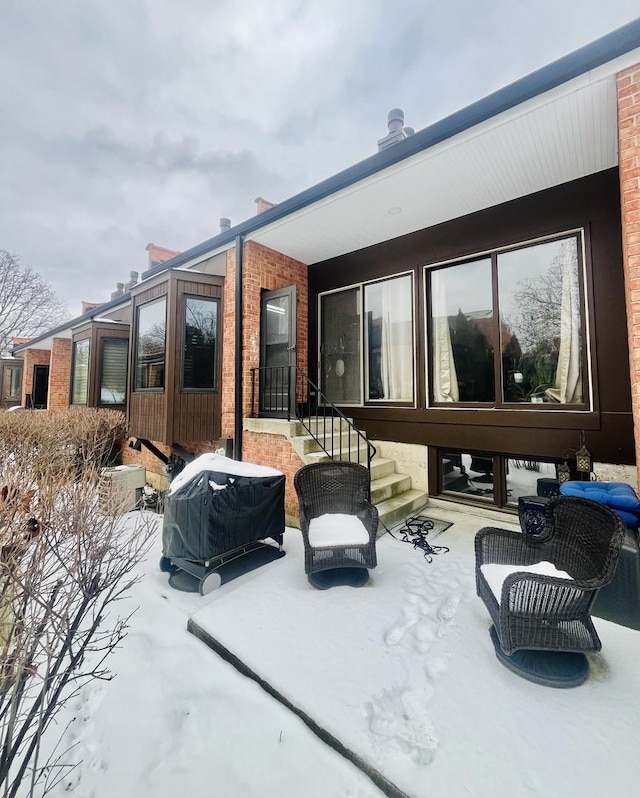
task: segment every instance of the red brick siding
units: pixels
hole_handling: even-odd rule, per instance
[[[621,201],[623,257],[624,263],[626,303],[630,356],[630,369],[637,467],[640,466],[640,63],[618,74],[617,79],[619,153],[619,169]]]
[[[33,367],[36,365],[49,365],[50,361],[50,350],[38,349],[27,349],[24,354],[23,382],[22,382],[21,405],[26,406],[26,395],[32,393],[33,381]]]
[[[69,403],[71,371],[72,345],[71,339],[59,338],[54,338],[52,344],[50,364],[48,406],[49,410],[59,410],[67,408]]]
[[[260,312],[261,290],[276,290],[293,284],[297,285],[297,364],[303,371],[307,372],[308,312],[308,274],[306,265],[289,257],[254,242],[249,242],[244,245],[243,263],[243,417],[249,417],[251,410],[251,368],[259,366],[260,350]],[[235,251],[229,251],[227,257],[227,274],[225,279],[222,384],[222,437],[233,437],[234,429],[235,303]]]
[[[285,504],[285,513],[295,519],[298,518],[298,503],[293,480],[295,474],[304,464],[287,439],[283,436],[272,434],[263,434],[245,431],[243,435],[243,460],[276,468],[284,473],[286,477]]]

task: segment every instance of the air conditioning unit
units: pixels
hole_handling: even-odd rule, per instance
[[[146,472],[144,467],[135,465],[124,465],[101,469],[100,506],[103,513],[111,515],[122,513],[137,509],[141,506],[142,491],[146,482]]]

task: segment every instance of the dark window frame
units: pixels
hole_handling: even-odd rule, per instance
[[[134,341],[132,364],[131,385],[132,391],[138,393],[164,393],[167,388],[167,347],[168,313],[169,303],[167,295],[163,295],[138,305],[135,310]],[[148,307],[162,303],[164,306],[164,342],[162,368],[162,386],[138,386],[139,350],[139,342],[140,314]]]
[[[414,270],[405,269],[401,271],[370,280],[364,280],[327,291],[320,292],[317,297],[318,311],[317,323],[318,327],[318,383],[325,392],[322,370],[327,354],[324,350],[322,301],[325,297],[354,290],[358,291],[359,323],[359,399],[355,401],[341,401],[336,403],[344,406],[370,408],[398,408],[415,409],[418,405],[418,391],[419,375],[417,370],[418,360],[418,339],[420,323],[419,309],[417,305],[418,287]],[[365,308],[366,288],[399,279],[407,276],[410,280],[411,345],[413,353],[412,400],[377,399],[369,397],[369,382],[370,376],[369,359],[369,333],[367,327],[368,322]]]
[[[587,267],[587,250],[588,232],[583,226],[530,240],[488,250],[446,262],[424,265],[425,349],[429,366],[425,371],[428,407],[436,410],[471,409],[522,410],[526,412],[591,412],[595,409],[589,355],[592,345],[591,305],[587,300],[586,286],[588,282]],[[502,361],[501,328],[501,318],[499,302],[498,259],[500,255],[540,245],[574,239],[576,244],[581,330],[581,366],[583,397],[582,402],[568,404],[503,401],[504,385]],[[435,272],[483,259],[491,259],[491,290],[493,305],[492,337],[496,343],[493,352],[495,397],[493,401],[438,402],[433,399],[433,366],[432,301],[431,276]]]
[[[221,335],[221,311],[222,305],[221,298],[204,296],[187,292],[181,293],[182,301],[182,319],[180,369],[179,392],[184,393],[220,393],[220,387]],[[190,299],[205,302],[214,303],[216,308],[216,323],[213,372],[213,387],[185,387],[185,380],[187,320],[187,304]]]

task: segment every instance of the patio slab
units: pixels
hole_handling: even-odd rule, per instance
[[[490,617],[475,594],[473,570],[473,536],[480,526],[496,523],[474,515],[440,511],[429,513],[455,524],[433,542],[451,548],[428,563],[421,552],[386,535],[378,541],[378,566],[365,588],[338,587],[319,592],[307,583],[299,530],[288,530],[285,536],[286,557],[222,587],[189,621],[189,628],[309,721],[316,733],[362,767],[387,794],[427,798],[446,796],[554,796],[620,794],[637,788],[637,719],[640,715],[640,633],[594,618],[604,648],[601,654],[590,657],[591,672],[586,684],[571,690],[556,690],[529,683],[505,669],[496,659],[489,635]]]

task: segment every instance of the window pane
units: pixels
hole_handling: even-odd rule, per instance
[[[432,368],[432,394],[434,402],[490,402],[495,400],[494,373],[494,341],[491,276],[491,260],[484,259],[431,272],[431,346]]]
[[[166,307],[166,300],[163,299],[140,306],[137,312],[135,385],[135,389],[164,388],[165,368]]]
[[[21,395],[22,371],[22,367],[10,366],[6,366],[4,372],[4,380],[2,388],[2,399],[19,400]]]
[[[506,483],[507,487],[507,501],[509,505],[517,505],[520,496],[536,496],[538,488],[538,479],[556,479],[556,464],[530,459],[507,459]]]
[[[413,401],[413,369],[414,363],[412,281],[410,275],[365,286],[364,297],[367,338],[367,349],[368,399],[409,402]]]
[[[361,400],[361,385],[360,288],[354,288],[321,297],[321,388],[330,400],[337,403],[348,402],[358,404]]]
[[[214,299],[205,299],[186,297],[185,302],[185,326],[183,372],[183,389],[215,389],[218,306],[218,301]]]
[[[493,501],[494,496],[493,479],[493,457],[489,454],[475,454],[459,451],[440,451],[442,482],[441,489],[446,492],[457,493],[482,500]]]
[[[102,345],[100,383],[100,404],[126,404],[128,341],[124,339],[102,339]]]
[[[500,254],[498,258],[498,272],[504,400],[510,402],[552,402],[566,404],[582,403],[583,399],[582,370],[582,324],[579,288],[577,239],[573,237]]]
[[[89,349],[89,339],[74,343],[73,348],[73,366],[72,389],[72,396],[71,400],[72,404],[87,404],[88,375]]]

